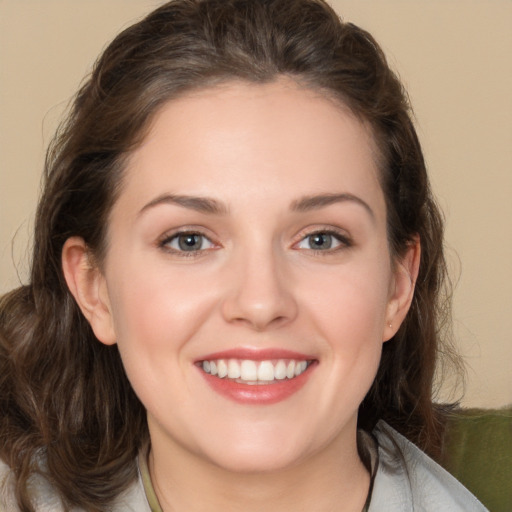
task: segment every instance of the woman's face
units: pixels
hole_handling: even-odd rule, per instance
[[[159,112],[146,139],[129,160],[120,197],[112,209],[108,231],[108,250],[98,290],[108,314],[101,320],[92,320],[93,327],[103,343],[117,343],[130,381],[147,411],[153,449],[170,455],[185,454],[236,471],[262,471],[288,467],[336,446],[354,453],[357,410],[377,372],[383,343],[398,329],[399,291],[387,244],[385,200],[379,183],[372,141],[367,129],[346,110],[317,93],[299,87],[289,80],[264,85],[228,84],[171,101]]]

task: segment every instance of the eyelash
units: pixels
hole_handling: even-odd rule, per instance
[[[339,246],[333,248],[321,249],[315,249],[311,248],[306,250],[314,254],[318,254],[323,256],[330,255],[337,252],[345,250],[353,246],[353,242],[350,237],[345,234],[343,234],[338,231],[331,228],[324,229],[318,229],[314,231],[306,233],[301,235],[299,241],[294,244],[294,247],[298,246],[299,244],[316,235],[327,235],[334,238],[338,243],[339,241]]]
[[[167,252],[183,257],[198,257],[209,251],[214,250],[216,245],[207,235],[198,230],[182,230],[164,236],[158,243],[158,247]],[[335,253],[349,248],[353,246],[353,242],[348,236],[333,229],[320,229],[306,233],[300,235],[300,239],[293,244],[292,248],[301,249],[297,246],[308,239],[317,235],[327,235],[339,242],[339,246],[333,248],[321,249],[305,248],[304,250],[314,254],[318,254],[323,256]],[[182,250],[170,247],[170,243],[185,235],[201,237],[203,241],[207,241],[214,246],[205,249],[201,248],[194,250]]]
[[[202,255],[206,252],[215,249],[216,244],[205,234],[197,230],[182,230],[164,236],[158,243],[158,247],[166,252],[182,257],[197,257]],[[175,240],[179,240],[179,237],[187,235],[201,237],[203,241],[208,241],[213,247],[204,249],[200,248],[201,249],[186,251],[188,250],[180,250],[169,246]]]

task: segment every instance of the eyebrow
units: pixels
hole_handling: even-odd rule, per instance
[[[375,220],[375,214],[369,205],[362,199],[350,193],[340,193],[338,194],[322,194],[307,196],[305,196],[293,202],[291,206],[292,211],[305,212],[329,206],[336,203],[351,202],[356,203],[364,208],[373,220]]]
[[[148,203],[140,210],[139,215],[148,210],[156,206],[166,204],[175,205],[200,212],[200,213],[222,215],[228,212],[227,206],[214,199],[206,197],[200,197],[185,195],[164,194],[164,195],[159,196]]]
[[[139,215],[147,210],[159,205],[167,204],[179,206],[197,211],[201,213],[219,215],[226,215],[229,211],[228,207],[224,204],[212,198],[184,195],[164,194],[152,200],[148,203],[140,210]],[[347,202],[353,202],[360,205],[365,209],[372,219],[375,219],[375,214],[369,205],[363,200],[357,196],[347,193],[342,193],[338,194],[321,194],[306,196],[292,202],[290,209],[297,212],[305,212],[329,206],[333,204]]]

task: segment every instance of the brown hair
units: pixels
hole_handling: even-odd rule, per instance
[[[360,407],[359,426],[370,431],[380,417],[425,449],[432,449],[439,441],[439,415],[432,402],[432,384],[440,345],[439,326],[444,317],[443,287],[445,266],[442,249],[442,220],[432,197],[421,150],[414,128],[406,95],[376,42],[366,31],[342,21],[323,0],[178,0],[167,3],[119,35],[98,60],[91,76],[78,93],[70,113],[48,151],[44,176],[44,189],[36,215],[35,238],[30,283],[2,297],[0,307],[0,455],[12,468],[16,481],[16,496],[22,510],[32,510],[27,485],[31,473],[42,472],[58,490],[66,506],[78,505],[88,510],[103,510],[136,477],[135,456],[148,436],[144,409],[129,385],[116,347],[99,344],[67,289],[61,267],[61,248],[68,237],[81,236],[100,263],[106,249],[105,230],[109,213],[122,185],[124,159],[141,141],[153,116],[164,102],[188,91],[235,79],[259,83],[270,82],[283,75],[340,100],[371,126],[380,152],[381,181],[387,203],[389,245],[394,256],[399,256],[418,235],[423,249],[412,309],[394,339],[384,345],[381,365],[371,390]]]

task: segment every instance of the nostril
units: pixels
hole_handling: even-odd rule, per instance
[[[256,330],[261,330],[278,327],[294,319],[297,313],[297,306],[294,296],[276,273],[273,265],[269,265],[269,260],[264,261],[260,258],[244,261],[244,268],[237,272],[235,267],[232,273],[233,278],[232,287],[224,299],[222,305],[222,314],[227,322],[241,324],[246,324]]]
[[[280,315],[275,317],[267,317],[264,315],[249,315],[245,316],[241,316],[230,319],[230,323],[233,323],[245,325],[257,331],[263,331],[270,328],[276,328],[281,326],[287,323],[290,319],[284,315]]]

